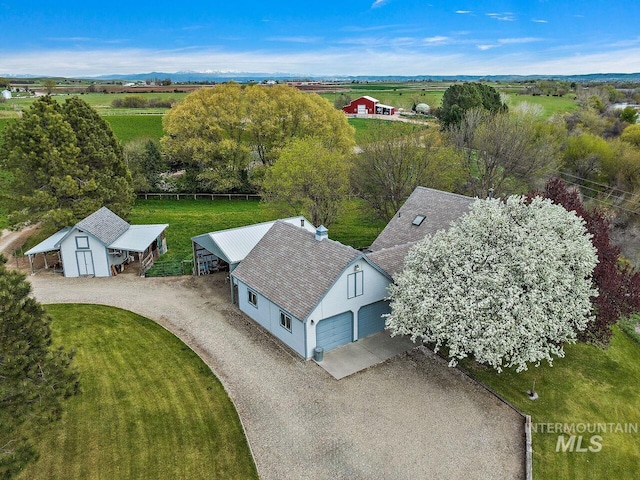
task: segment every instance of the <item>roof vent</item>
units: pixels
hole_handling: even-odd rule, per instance
[[[328,239],[328,232],[327,228],[322,225],[316,229],[315,240],[320,241],[324,239]]]
[[[420,226],[423,221],[424,221],[425,217],[424,215],[416,215],[416,216],[411,224],[415,226]]]
[[[300,227],[304,228],[305,224],[305,221],[302,217],[300,220]]]

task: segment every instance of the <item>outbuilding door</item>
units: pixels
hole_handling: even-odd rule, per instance
[[[349,311],[322,320],[317,324],[316,331],[316,346],[321,347],[326,351],[348,343],[353,340],[353,313]]]
[[[367,109],[366,105],[362,104],[358,104],[357,107],[357,113],[358,115],[362,115],[367,114]]]
[[[81,251],[76,251],[76,255],[78,268],[78,272],[79,276],[94,276],[95,274],[92,253],[90,250],[79,250]]]
[[[384,300],[360,307],[358,314],[358,338],[363,338],[383,330],[385,326],[385,318],[381,316],[390,312],[389,302]]]

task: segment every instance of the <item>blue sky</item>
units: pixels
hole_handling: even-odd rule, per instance
[[[474,2],[468,1],[427,2],[410,0],[274,1],[175,2],[138,0],[111,3],[69,0],[61,2],[0,0],[0,74],[33,74],[71,76],[129,73],[192,71],[281,72],[306,75],[420,75],[563,74],[640,72],[640,2],[537,0]]]

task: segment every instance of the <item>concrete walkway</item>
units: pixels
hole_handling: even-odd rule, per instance
[[[68,279],[57,275],[39,274],[30,277],[36,298],[44,303],[97,303],[125,308],[152,319],[171,331],[197,352],[223,383],[242,420],[262,480],[307,479],[419,479],[512,480],[524,478],[524,448],[523,421],[518,414],[440,358],[416,349],[338,381],[313,362],[301,360],[228,302],[228,289],[223,276],[146,279],[124,274],[114,278]]]
[[[407,337],[391,337],[388,332],[383,331],[323,353],[323,361],[317,363],[337,380],[341,379],[376,365],[416,347],[414,343]]]

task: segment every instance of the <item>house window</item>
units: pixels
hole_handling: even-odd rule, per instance
[[[424,221],[425,217],[424,215],[416,215],[416,216],[411,224],[415,226],[420,226],[423,221]]]
[[[252,305],[257,308],[258,304],[258,298],[256,293],[250,290],[248,290],[248,302]]]
[[[291,332],[291,317],[284,313],[285,312],[280,312],[280,325],[284,328],[290,332]]]
[[[363,271],[358,271],[348,275],[347,279],[348,281],[348,299],[353,298],[358,296],[363,295]]]
[[[76,245],[77,249],[89,249],[89,241],[88,236],[77,236],[79,237],[75,237]]]

